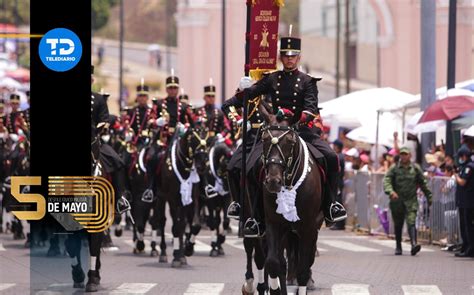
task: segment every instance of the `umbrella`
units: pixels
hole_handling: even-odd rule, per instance
[[[0,87],[3,87],[13,89],[18,89],[22,87],[21,83],[9,77],[2,77],[4,78],[0,78]]]
[[[467,136],[474,137],[474,125],[473,125],[465,131],[464,136]]]
[[[418,123],[420,123],[438,120],[451,120],[466,112],[474,109],[474,96],[460,95],[462,96],[451,96],[441,100],[435,102],[425,110]]]
[[[13,71],[8,71],[6,72],[6,76],[22,82],[26,82],[30,81],[30,71],[27,69],[23,68],[19,68]]]

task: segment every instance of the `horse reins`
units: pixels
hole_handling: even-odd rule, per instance
[[[280,140],[290,132],[295,132],[295,130],[288,126],[276,126],[269,126],[264,128],[263,132],[267,132],[271,139],[270,141],[271,145],[266,154],[262,154],[265,171],[267,174],[267,166],[270,164],[276,164],[282,166],[284,169],[283,176],[283,185],[291,188],[294,180],[296,176],[296,171],[299,165],[298,165],[301,159],[301,146],[297,157],[295,161],[293,162],[294,149],[297,143],[297,142],[292,144],[290,152],[291,156],[285,159],[286,158],[279,144]],[[279,154],[282,158],[270,158],[270,153],[274,147],[277,148]],[[282,134],[277,137],[273,136],[270,131],[273,131],[271,130],[284,131]],[[288,185],[286,184],[288,179]]]

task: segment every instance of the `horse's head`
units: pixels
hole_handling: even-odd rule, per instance
[[[227,166],[232,156],[232,151],[226,143],[217,141],[214,145],[213,161],[214,167],[216,173],[219,177],[224,178],[227,176]]]
[[[187,159],[192,160],[196,169],[197,173],[201,175],[207,172],[209,155],[208,157],[210,142],[209,130],[206,128],[189,128],[181,139],[181,147],[182,151],[186,154]]]
[[[290,178],[294,173],[292,170],[294,161],[299,151],[299,137],[293,128],[289,125],[289,121],[285,119],[279,120],[267,110],[267,107],[262,103],[259,109],[263,116],[266,123],[262,130],[263,153],[262,155],[263,163],[265,170],[265,176],[264,185],[270,193],[278,193],[285,184],[286,178]]]

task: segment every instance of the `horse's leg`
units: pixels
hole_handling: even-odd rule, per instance
[[[301,235],[300,241],[298,244],[298,262],[296,266],[297,270],[298,292],[299,295],[306,295],[307,285],[311,277],[311,267],[314,263],[316,248],[316,235],[313,230],[309,230],[303,235]]]
[[[255,290],[254,283],[254,276],[252,268],[252,259],[254,247],[254,243],[253,239],[245,238],[244,237],[243,242],[246,254],[247,261],[246,268],[247,270],[245,274],[245,282],[243,286],[242,287],[242,293],[243,295],[247,295],[254,294]]]
[[[283,294],[287,294],[287,262],[283,254],[283,248],[282,251],[279,255],[280,267],[280,271],[279,276],[281,293]]]
[[[136,231],[137,231],[135,247],[132,252],[135,254],[143,253],[145,246],[144,237],[145,227],[148,217],[149,212],[149,208],[147,208],[147,204],[144,203],[141,199],[142,192],[134,195],[134,205],[132,208],[135,213],[134,215]]]
[[[159,196],[156,202],[156,205],[154,213],[157,217],[156,223],[157,230],[156,235],[157,233],[157,243],[160,247],[160,251],[159,262],[162,263],[166,263],[167,261],[166,246],[165,231],[166,217],[165,212],[166,202],[164,198],[165,197]]]
[[[226,236],[227,231],[224,224],[222,224],[222,229],[220,228],[221,224],[223,221],[223,219],[221,219],[221,212],[225,215],[223,208],[223,204],[222,204],[216,208],[215,213],[216,223],[217,227],[216,231],[217,235],[217,246],[218,254],[221,255],[226,255],[222,246],[225,242]],[[221,204],[223,202],[222,198],[221,200]]]
[[[173,222],[172,226],[173,242],[173,256],[172,267],[182,267],[181,252],[183,240],[182,242],[182,236],[184,233],[184,225],[182,231],[181,230],[182,224],[186,223],[185,222],[183,214],[183,208],[175,202],[172,202],[175,204],[170,204],[170,214],[172,218]]]
[[[89,248],[90,260],[88,276],[88,281],[86,285],[86,292],[94,292],[98,291],[100,284],[100,274],[99,272],[101,264],[100,259],[100,250],[102,242],[103,237],[103,233],[89,233]]]
[[[201,225],[199,215],[200,209],[199,205],[200,205],[199,199],[200,191],[199,192],[200,187],[200,183],[193,185],[193,203],[189,205],[184,208],[187,221],[188,226],[189,225],[190,229],[189,240],[187,240],[184,252],[185,256],[192,256],[194,253],[195,240],[201,229]],[[186,221],[184,221],[184,227],[186,227]]]
[[[270,295],[286,294],[286,290],[280,289],[281,283],[279,279],[281,273],[280,266],[280,256],[282,256],[282,247],[281,238],[283,235],[282,230],[278,228],[278,226],[268,223],[267,228],[266,238],[268,246],[268,250],[265,264],[265,268],[268,272],[269,278]]]
[[[268,289],[268,285],[265,278],[266,278],[265,273],[264,267],[265,265],[265,252],[263,248],[262,241],[261,241],[257,239],[250,239],[252,240],[254,244],[255,250],[254,260],[257,268],[257,279],[258,277],[257,286],[257,290],[259,295],[264,295],[266,290]]]
[[[217,209],[216,202],[215,198],[207,201],[205,205],[206,207],[206,204],[209,211],[209,216],[207,220],[207,224],[209,228],[212,233],[211,243],[211,247],[210,256],[212,257],[216,257],[219,255],[218,246],[219,225],[217,215],[218,214]]]
[[[65,241],[65,249],[71,260],[72,273],[73,283],[73,288],[84,288],[85,275],[81,265],[81,234],[78,230],[72,234],[68,235]]]
[[[149,222],[152,228],[151,235],[151,244],[150,242],[151,249],[150,256],[155,257],[159,255],[157,248],[156,250],[159,227],[159,219],[160,217],[158,205],[158,200],[156,200],[153,204],[153,214],[150,218]]]
[[[288,266],[287,278],[286,279],[288,285],[295,285],[297,284],[296,277],[296,272],[297,258],[298,258],[296,254],[297,248],[297,237],[294,233],[289,233],[289,234],[286,245],[287,245],[286,249],[286,253]]]

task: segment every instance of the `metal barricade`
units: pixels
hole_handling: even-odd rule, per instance
[[[394,235],[393,223],[389,206],[389,197],[383,192],[383,182],[384,174],[361,172],[354,172],[350,173],[346,173],[343,195],[343,199],[348,213],[347,225],[354,229],[366,231],[372,234],[383,234]],[[460,238],[458,216],[457,209],[455,205],[455,193],[456,185],[453,179],[445,177],[434,177],[428,180],[428,185],[433,195],[432,205],[430,209],[426,198],[422,192],[418,189],[418,202],[419,204],[416,221],[416,225],[419,239],[426,242],[446,245],[459,243]],[[406,228],[403,233],[406,237]]]

